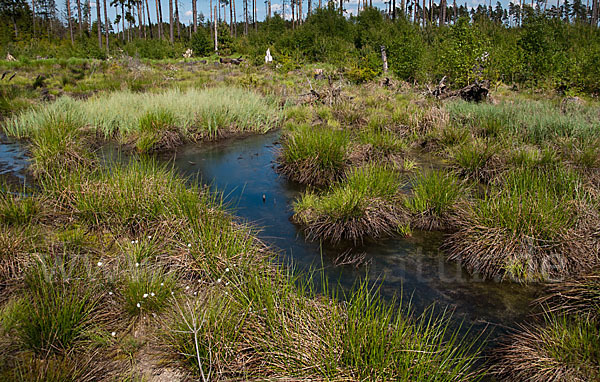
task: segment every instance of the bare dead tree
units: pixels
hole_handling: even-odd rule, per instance
[[[174,42],[174,32],[173,23],[174,19],[173,8],[173,0],[169,0],[169,23],[170,41],[172,45]]]
[[[162,39],[162,20],[161,16],[162,16],[161,4],[160,0],[155,0],[156,5],[157,21],[158,29],[157,27],[158,32],[158,36],[159,40]]]
[[[218,38],[217,21],[213,22],[214,28],[214,43],[215,51],[218,55]],[[217,8],[218,8],[215,4],[214,11],[214,15],[218,14],[217,13]]]
[[[147,13],[148,24],[150,39],[153,39],[153,33],[152,28],[151,17],[148,0],[145,0],[145,4]]]
[[[102,47],[102,33],[101,29],[102,25],[101,20],[100,1],[96,1],[97,19],[98,40],[100,50]]]
[[[247,35],[248,33],[248,0],[243,0],[244,2],[244,7],[245,21],[245,25],[244,34]]]
[[[68,21],[68,26],[70,34],[71,43],[73,44],[74,42],[73,33],[71,13],[71,5],[70,0],[66,0],[67,13]]]
[[[138,19],[138,38],[141,39],[142,37],[142,14],[143,16],[142,4],[141,0],[137,0],[136,2]]]
[[[255,30],[257,30],[257,4],[256,0],[252,0],[253,10],[253,25]]]
[[[78,27],[80,36],[82,34],[82,30],[83,18],[81,4],[81,0],[77,0],[78,16]],[[34,4],[35,0],[32,0],[32,4]],[[34,24],[35,26],[35,21]]]
[[[174,0],[175,4],[175,20],[177,27],[177,36],[180,41],[181,38],[181,30],[179,13],[178,2],[180,0]]]
[[[232,0],[229,1],[230,19],[230,35],[233,36],[233,5]]]
[[[105,35],[106,49],[107,55],[109,52],[109,26],[110,26],[108,18],[108,14],[107,9],[108,11],[107,5],[107,1],[103,0],[104,13],[105,27]]]
[[[237,24],[236,9],[236,5],[235,0],[229,0],[232,2],[233,6],[233,16],[234,34],[236,38],[237,36]]]

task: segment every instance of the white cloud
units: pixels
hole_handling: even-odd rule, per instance
[[[186,12],[185,11],[185,16],[193,16],[193,12],[190,10]]]

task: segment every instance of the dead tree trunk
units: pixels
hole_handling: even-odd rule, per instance
[[[121,3],[122,28],[122,39],[124,43],[125,41],[125,18],[124,7],[124,3]]]
[[[99,44],[99,48],[102,49],[102,38],[101,25],[102,27],[101,19],[100,6],[100,2],[96,0],[97,19],[98,40]]]
[[[178,4],[178,0],[174,0],[175,4],[175,20],[177,28],[177,34],[178,40],[181,40],[181,28],[180,21]]]
[[[157,27],[158,33],[157,31],[159,40],[163,39],[162,38],[162,23],[161,14],[162,12],[160,4],[160,0],[155,0],[156,6],[157,19],[157,23],[158,29]]]
[[[386,47],[382,45],[380,48],[381,50],[381,55],[383,66],[383,72],[385,75],[388,71],[388,65],[387,56],[385,48]]]
[[[218,37],[217,22],[214,22],[214,45],[215,51],[218,55]],[[217,6],[215,6],[214,9],[214,14],[217,14]]]
[[[231,0],[231,1],[233,5],[233,16],[234,32],[234,36],[237,37],[237,22],[236,9],[236,5],[235,0]]]
[[[197,0],[192,0],[192,4],[193,20],[193,32],[196,33],[197,31]]]
[[[109,52],[109,24],[107,8],[107,1],[103,0],[104,11],[105,27],[105,35],[106,49],[107,55]]]
[[[138,19],[138,38],[141,39],[142,37],[143,28],[142,23],[143,10],[142,9],[142,4],[140,0],[138,0],[136,3],[137,7]]]
[[[231,0],[229,1],[230,19],[230,35],[233,36],[233,0]]]
[[[72,44],[74,43],[73,32],[72,24],[71,11],[71,5],[70,0],[66,0],[67,13],[68,19],[68,24],[70,35],[71,42]]]
[[[148,0],[145,0],[146,10],[147,12],[148,24],[150,39],[153,39],[153,33],[152,28],[151,17]]]
[[[257,5],[256,0],[253,0],[253,21],[254,29],[257,30]]]
[[[248,33],[248,0],[243,0],[244,2],[244,7],[245,23],[244,34],[247,35]]]
[[[173,7],[173,0],[169,0],[169,25],[170,39],[170,43],[173,44],[174,42],[174,33],[173,22],[174,18]]]
[[[81,0],[77,0],[78,16],[78,26],[79,34],[81,37],[82,31],[82,26],[83,22],[82,20],[83,18],[81,4]],[[32,0],[32,4],[34,4],[34,0]]]

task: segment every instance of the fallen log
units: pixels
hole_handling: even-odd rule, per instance
[[[439,99],[460,98],[469,102],[480,102],[486,100],[489,93],[489,81],[480,82],[477,81],[460,89],[452,91],[448,91],[444,83],[446,78],[445,76],[433,91],[429,90],[431,95]]]

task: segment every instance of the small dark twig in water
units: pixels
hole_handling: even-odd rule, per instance
[[[339,254],[338,256],[333,259],[333,263],[335,267],[341,266],[350,265],[356,268],[370,263],[371,259],[367,259],[367,255],[366,252],[354,253],[353,254],[352,249],[348,249]]]

